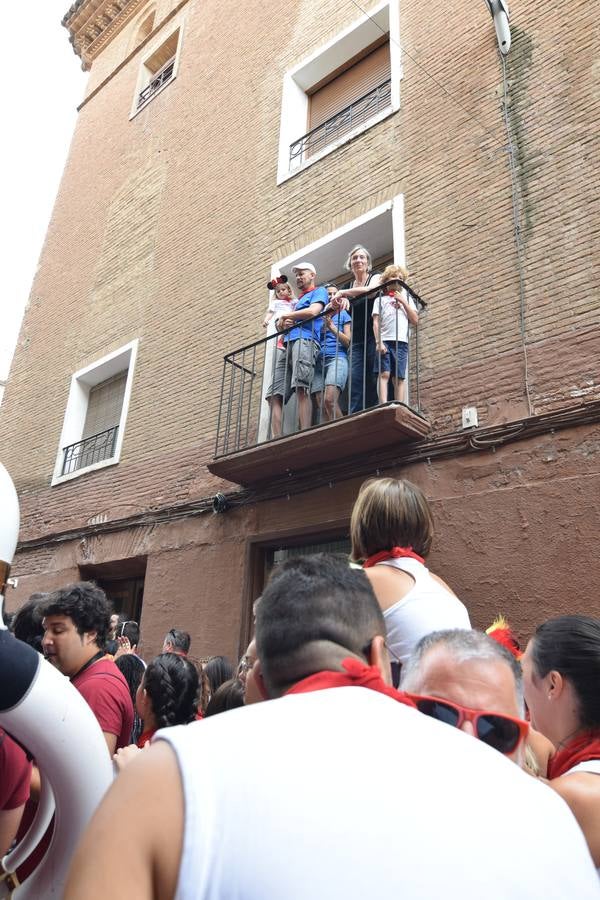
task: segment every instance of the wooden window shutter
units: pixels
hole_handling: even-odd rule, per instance
[[[83,439],[96,435],[114,426],[118,425],[120,420],[127,377],[127,372],[122,372],[91,388],[89,395],[88,405],[82,438]]]
[[[342,72],[335,74],[324,84],[318,85],[309,99],[309,112],[308,131],[313,130],[390,78],[390,63],[389,38],[385,37],[384,43],[380,43],[357,60],[349,62]]]

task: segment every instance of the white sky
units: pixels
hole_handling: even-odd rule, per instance
[[[70,4],[70,0],[36,0],[35,4],[7,3],[3,11],[3,32],[14,37],[5,42],[3,52],[4,84],[2,106],[3,138],[0,142],[0,163],[2,175],[3,236],[0,246],[0,381],[7,377],[24,307],[27,301],[76,121],[76,108],[83,97],[87,74],[82,72],[80,60],[73,52],[68,32],[60,23]]]

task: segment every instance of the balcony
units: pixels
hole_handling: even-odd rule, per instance
[[[173,76],[176,58],[172,57],[152,78],[148,85],[140,92],[137,102],[137,109],[139,109],[151,99]]]
[[[383,285],[352,301],[352,335],[347,352],[348,374],[344,383],[345,364],[342,360],[343,351],[338,340],[333,357],[330,343],[327,363],[335,379],[340,371],[339,385],[343,384],[337,403],[332,403],[332,393],[314,392],[322,363],[321,355],[311,373],[309,365],[310,424],[302,429],[296,395],[290,385],[294,370],[291,347],[286,338],[293,329],[288,329],[231,352],[224,357],[214,458],[208,467],[213,474],[240,485],[255,484],[283,474],[298,473],[330,462],[360,457],[378,450],[423,439],[429,431],[429,422],[420,414],[418,326],[409,331],[405,386],[406,395],[403,401],[394,399],[392,364],[388,388],[390,399],[379,402],[373,388],[379,379],[383,357],[375,352],[370,325],[373,304],[386,292]],[[283,363],[285,382],[279,382],[285,396],[280,425],[272,401],[266,400]],[[325,319],[321,314],[303,323],[315,343],[321,339]],[[426,306],[408,285],[403,285],[419,310]],[[401,363],[395,358],[396,374]]]
[[[290,170],[298,167],[308,158],[314,155],[356,127],[362,124],[381,111],[391,107],[391,80],[387,80],[372,90],[290,145],[290,157],[289,162]]]
[[[61,476],[70,474],[74,472],[110,458],[114,456],[119,426],[117,425],[104,431],[62,448],[63,458]]]

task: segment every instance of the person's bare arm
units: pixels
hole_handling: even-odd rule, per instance
[[[14,809],[6,810],[0,810],[0,858],[4,856],[9,849],[16,835],[24,809],[24,804]]]
[[[385,354],[387,351],[387,349],[380,339],[380,317],[379,313],[374,313],[372,317],[372,322],[373,330],[377,351],[381,354]]]
[[[113,900],[169,900],[175,896],[183,843],[184,799],[176,757],[166,741],[157,741],[119,775],[105,796],[81,839],[72,863],[63,900],[104,900],[107,896]]]
[[[307,308],[291,313],[290,318],[292,321],[298,323],[306,320],[318,315],[324,310],[324,304],[318,302],[310,304]]]
[[[570,775],[564,775],[547,783],[566,801],[577,821],[585,837],[596,867],[600,867],[600,776],[594,773],[577,772]]]
[[[117,736],[108,732],[103,731],[103,735],[107,744],[108,749],[109,753],[112,757],[116,750]]]

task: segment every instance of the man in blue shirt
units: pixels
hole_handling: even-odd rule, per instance
[[[312,421],[312,403],[310,393],[316,360],[320,351],[321,339],[321,321],[313,319],[322,312],[329,300],[326,287],[316,287],[316,269],[310,262],[302,262],[292,267],[298,290],[298,300],[292,315],[278,321],[277,326],[279,331],[294,326],[287,336],[288,359],[292,369],[291,387],[296,393],[299,422],[300,429],[310,428]]]

